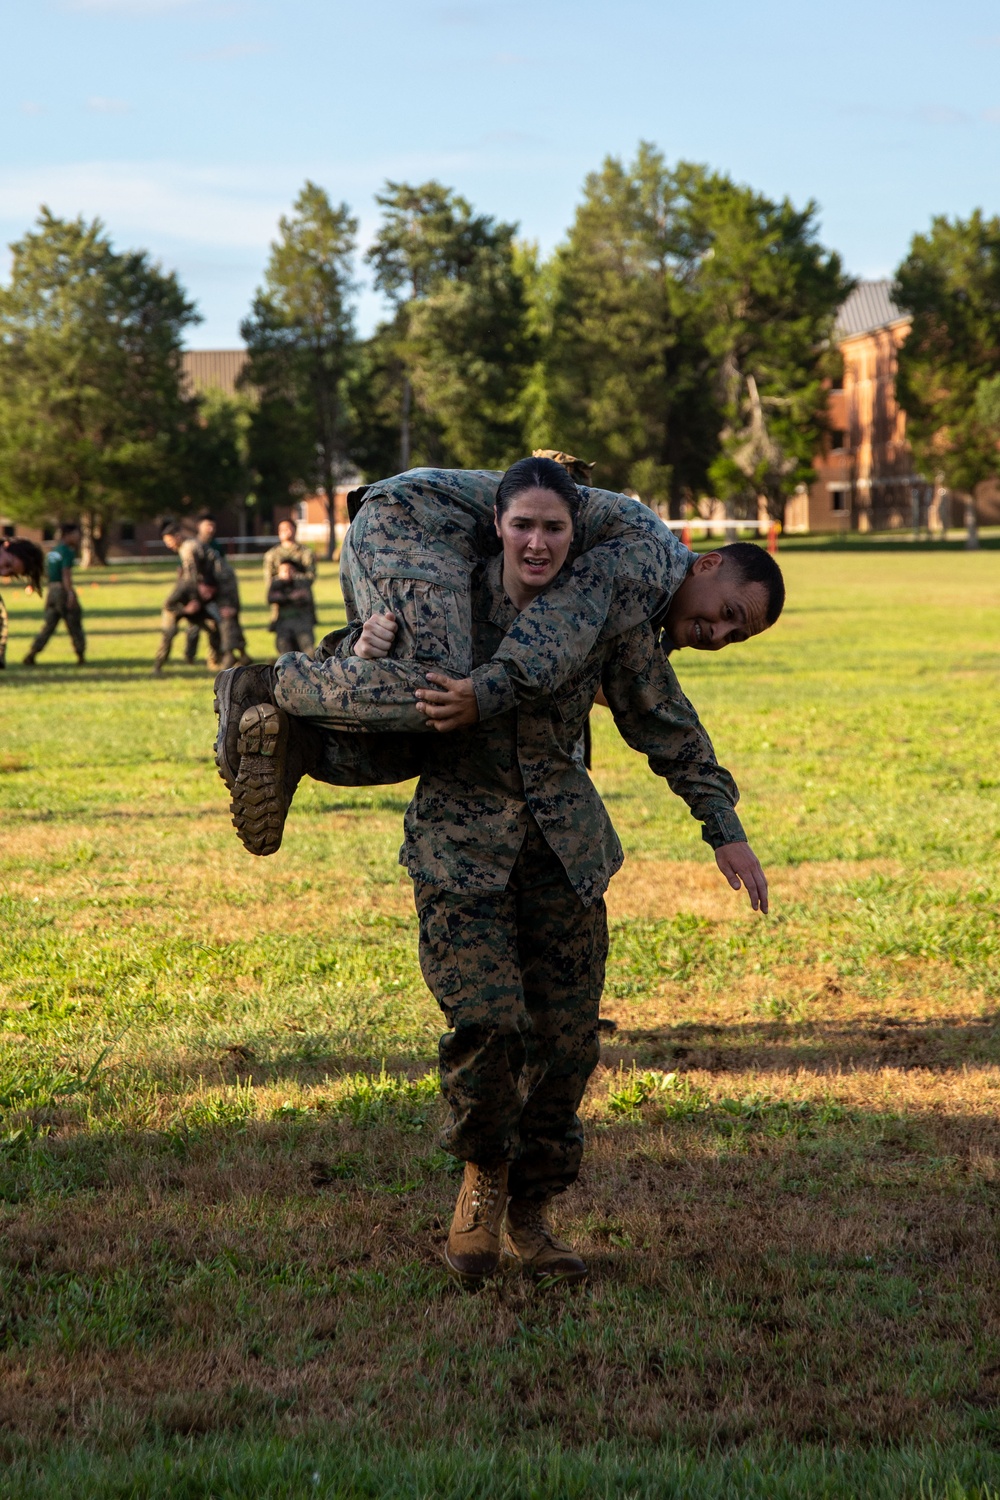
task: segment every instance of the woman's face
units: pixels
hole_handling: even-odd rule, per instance
[[[521,492],[510,501],[502,516],[495,518],[497,532],[503,544],[505,588],[515,604],[522,604],[522,600],[514,597],[512,587],[522,596],[531,597],[545,589],[554,579],[565,562],[573,537],[573,522],[568,506],[558,495],[547,489],[536,487]]]
[[[17,555],[9,551],[0,542],[0,576],[9,577],[22,576],[26,572],[23,560]]]

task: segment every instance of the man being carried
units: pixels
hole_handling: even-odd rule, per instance
[[[48,583],[42,627],[24,660],[24,666],[33,666],[37,658],[55,631],[60,620],[64,620],[80,665],[84,665],[86,644],[82,623],[82,611],[72,577],[80,538],[80,527],[75,521],[58,526],[58,539],[46,556],[46,572]]]
[[[271,668],[238,669],[216,680],[217,763],[233,796],[234,823],[246,848],[261,855],[276,851],[296,784],[304,773],[335,784],[369,784],[408,779],[420,770],[420,731],[466,728],[561,689],[567,692],[596,641],[616,639],[646,621],[658,621],[661,650],[684,646],[714,650],[754,635],[776,621],[785,597],[780,571],[762,549],[743,543],[697,558],[641,502],[583,486],[570,552],[557,581],[519,613],[490,660],[472,667],[470,581],[473,571],[497,551],[492,517],[500,474],[424,469],[371,486],[345,540],[340,571],[350,626],[322,643],[313,658],[285,655]],[[721,797],[705,818],[704,838],[718,851],[728,848],[726,875],[735,888],[745,883],[756,906],[759,870],[734,810],[735,795]],[[677,760],[717,767],[711,744],[667,666],[680,731]],[[367,658],[360,627],[378,613],[394,619],[392,656]],[[545,481],[548,459],[538,458],[540,485]]]

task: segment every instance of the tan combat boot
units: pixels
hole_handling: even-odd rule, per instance
[[[444,1252],[444,1258],[448,1271],[464,1284],[474,1284],[495,1273],[499,1266],[501,1225],[507,1200],[507,1163],[484,1168],[468,1161]]]
[[[519,1264],[524,1271],[536,1277],[550,1276],[573,1282],[585,1280],[589,1273],[587,1265],[567,1244],[556,1238],[547,1219],[545,1202],[514,1198],[508,1203],[504,1255]]]

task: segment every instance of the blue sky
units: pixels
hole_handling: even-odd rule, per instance
[[[7,0],[0,16],[4,84],[0,99],[0,237],[5,244],[25,231],[43,201],[59,214],[101,216],[119,247],[144,246],[179,275],[205,318],[189,337],[193,347],[233,346],[278,221],[307,175],[355,209],[364,243],[378,222],[374,196],[387,177],[417,182],[433,176],[465,193],[477,209],[520,223],[522,233],[550,250],[570,223],[585,175],[609,153],[630,157],[641,137],[654,142],[669,156],[703,161],[771,195],[819,201],[823,240],[841,251],[851,273],[888,275],[933,213],[1000,212],[1000,7],[985,0],[816,5],[786,0],[704,0],[697,6],[658,0],[211,0]],[[370,290],[361,299],[360,326],[370,328],[380,307]]]

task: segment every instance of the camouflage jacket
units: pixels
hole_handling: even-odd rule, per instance
[[[526,832],[529,815],[534,817],[585,906],[603,894],[624,856],[606,810],[583,765],[582,732],[597,691],[602,685],[620,733],[670,785],[703,824],[703,838],[714,847],[746,839],[734,809],[739,795],[731,775],[718,764],[710,741],[669,664],[656,625],[644,622],[618,638],[596,643],[577,672],[557,690],[466,730],[425,740],[422,775],[405,817],[405,841],[399,857],[413,877],[455,891],[491,891],[504,889]],[[501,559],[497,556],[478,573],[473,596],[473,653],[476,664],[489,661],[520,616],[501,586]]]
[[[215,590],[213,598],[216,605],[230,605],[239,609],[239,595],[236,574],[226,557],[217,549],[193,538],[182,541],[178,549],[179,571],[178,578],[181,583],[194,587],[204,583]]]
[[[263,559],[263,574],[265,595],[277,577],[279,565],[283,562],[290,561],[296,563],[310,583],[316,582],[316,559],[313,550],[296,542],[288,543],[279,542],[265,553]]]
[[[646,505],[630,497],[581,486],[582,504],[568,563],[555,583],[518,615],[510,633],[471,674],[483,721],[539,694],[550,692],[575,673],[595,643],[616,637],[662,613],[687,574],[695,557]],[[382,564],[388,575],[421,579],[463,592],[471,569],[500,549],[492,518],[500,472],[423,468],[371,485],[364,504],[381,500]],[[392,531],[394,510],[398,533],[394,549]]]

